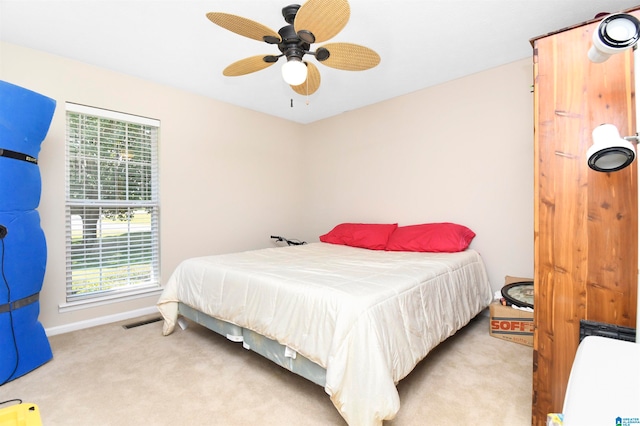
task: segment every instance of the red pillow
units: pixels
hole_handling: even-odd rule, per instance
[[[343,223],[338,225],[326,234],[319,237],[322,242],[337,244],[370,249],[375,250],[385,250],[389,237],[392,233],[397,228],[397,224],[373,224],[351,223]]]
[[[453,223],[430,223],[424,224],[398,227],[389,238],[387,245],[386,250],[391,251],[436,252],[457,252],[465,250],[476,235],[473,231],[464,226]]]

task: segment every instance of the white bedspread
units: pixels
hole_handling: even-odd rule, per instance
[[[169,280],[157,304],[165,320],[164,335],[172,333],[177,319],[177,301],[182,302],[213,317],[250,329],[286,345],[325,368],[327,373],[325,390],[338,410],[351,426],[380,425],[383,420],[393,418],[400,407],[396,383],[406,376],[429,351],[466,324],[492,301],[492,293],[481,257],[473,250],[457,253],[421,253],[376,251],[323,243],[275,248],[189,259],[180,264]]]

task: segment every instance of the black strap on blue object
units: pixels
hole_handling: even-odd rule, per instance
[[[28,155],[23,153],[18,152],[0,148],[0,156],[28,162],[33,164],[37,164],[38,162],[37,158]]]
[[[0,314],[5,313],[16,310],[31,304],[39,300],[39,292],[34,294],[26,297],[13,302],[7,303],[0,305]]]

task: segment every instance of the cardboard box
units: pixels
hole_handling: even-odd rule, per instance
[[[533,345],[533,312],[529,312],[507,306],[503,306],[500,302],[496,301],[490,305],[490,335],[494,337],[532,347]],[[524,281],[534,281],[530,279],[507,276],[505,279],[505,285],[515,282]]]
[[[533,279],[531,278],[520,277],[506,276],[505,279],[505,286],[513,283],[527,281],[533,281]]]
[[[497,302],[493,302],[490,306],[490,335],[494,337],[509,341],[518,343],[533,347],[533,312],[528,312],[513,308],[509,306],[504,306]]]

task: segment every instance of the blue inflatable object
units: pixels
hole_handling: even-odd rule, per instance
[[[33,210],[37,208],[40,202],[41,188],[41,177],[39,167],[33,164],[17,164],[20,160],[0,156],[0,212]],[[2,149],[2,139],[0,139],[0,149]]]
[[[41,144],[47,134],[56,106],[55,100],[7,82],[0,81],[0,278],[0,385],[23,375],[52,359],[51,349],[42,325],[39,321],[39,296],[45,272],[47,252],[45,236],[40,226],[40,217],[37,209],[41,193],[41,177],[37,159]]]

